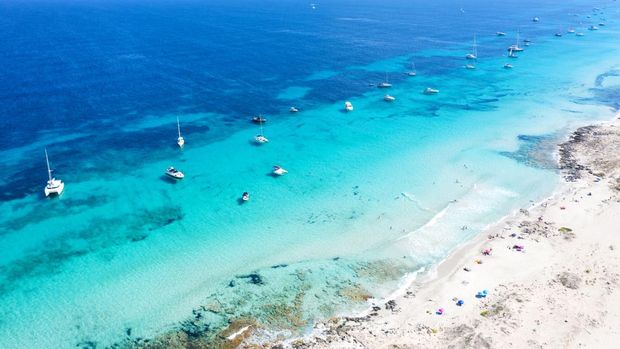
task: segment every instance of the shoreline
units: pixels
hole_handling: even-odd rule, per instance
[[[620,173],[620,162],[614,164],[603,177],[589,166],[587,161],[597,162],[610,154],[600,153],[601,159],[586,159],[583,149],[564,149],[584,141],[584,133],[590,130],[611,132],[620,140],[620,112],[612,120],[604,121],[581,127],[568,134],[566,141],[557,147],[558,166],[563,179],[552,193],[544,199],[518,211],[514,211],[487,227],[473,238],[456,248],[441,261],[428,270],[421,272],[384,299],[373,301],[366,310],[353,316],[341,315],[316,323],[311,332],[299,338],[285,340],[260,346],[274,348],[384,348],[441,347],[452,345],[459,347],[504,347],[497,342],[507,346],[518,347],[528,346],[545,347],[550,343],[533,339],[521,345],[505,341],[502,336],[510,338],[510,331],[504,330],[487,334],[476,331],[481,321],[490,317],[481,314],[493,313],[492,318],[500,315],[489,301],[497,297],[494,293],[502,294],[505,290],[496,291],[505,284],[532,279],[531,271],[546,263],[540,255],[553,258],[554,254],[550,252],[557,243],[558,231],[574,236],[573,229],[557,225],[557,211],[564,212],[567,196],[585,195],[601,200],[605,194],[611,194],[606,204],[620,206],[620,189],[611,189],[611,181],[618,180]],[[455,279],[467,278],[493,262],[498,253],[494,250],[490,256],[482,256],[479,251],[498,245],[500,241],[513,243],[534,242],[534,250],[541,242],[546,245],[536,257],[540,263],[534,267],[522,265],[523,271],[515,270],[517,274],[526,274],[495,281],[495,285],[486,286],[491,292],[480,302],[465,294],[448,300],[439,301],[433,300],[448,292],[447,288],[456,288]],[[591,333],[605,326],[598,325],[591,329],[583,328],[587,335],[579,334],[586,346],[620,340],[620,331],[611,331],[609,326],[601,338],[593,338]],[[515,260],[514,256],[521,253],[509,248],[508,253],[502,250],[502,257],[518,265],[522,261]],[[521,232],[514,238],[507,237],[509,232],[514,232],[532,224],[534,232],[526,235]],[[619,274],[607,273],[607,285],[615,285]],[[257,345],[249,335],[239,347],[243,348]],[[515,268],[509,265],[488,266],[506,272]],[[452,304],[456,298],[462,298],[467,302],[458,308]],[[473,306],[478,313],[471,314],[471,304],[485,305],[488,309]],[[563,162],[573,156],[572,168],[567,168]],[[471,281],[462,280],[463,288],[471,288]],[[583,280],[586,276],[569,274],[575,280]],[[529,247],[525,246],[524,255],[533,255]],[[604,143],[608,150],[620,145]],[[446,326],[445,319],[452,319],[452,328]],[[562,346],[575,346],[574,342],[563,342]],[[618,298],[610,286],[610,297]],[[436,315],[435,310],[444,309],[443,315]],[[459,331],[448,334],[455,326],[460,327]],[[460,336],[470,339],[464,342],[457,341]],[[556,343],[561,336],[550,335]],[[571,241],[576,238],[563,236],[564,240]],[[620,314],[612,314],[613,319],[620,319]],[[620,238],[616,237],[614,241],[620,245]],[[472,265],[472,259],[482,263]],[[416,313],[409,316],[401,315],[410,312]],[[614,209],[608,206],[604,213]],[[601,139],[588,139],[596,143]],[[598,191],[599,196],[593,194],[594,189]],[[519,332],[519,326],[515,326],[515,332]],[[433,295],[432,298],[419,295]],[[548,221],[547,216],[555,218]],[[610,243],[610,252],[614,251]],[[580,174],[575,179],[574,173]]]

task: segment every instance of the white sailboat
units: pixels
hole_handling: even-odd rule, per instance
[[[180,127],[179,117],[177,115],[177,122],[178,136],[177,143],[179,147],[183,148],[185,142],[183,137],[181,136]]]
[[[388,80],[388,75],[386,71],[386,76],[385,81],[377,85],[380,88],[387,88],[392,87],[392,83],[391,85]]]
[[[416,71],[415,64],[413,61],[411,64],[411,70],[406,73],[407,75],[413,77],[411,76],[415,76],[417,75]]]
[[[472,52],[466,55],[466,59],[471,60],[476,60],[477,58],[477,50],[476,37],[474,34],[473,48]]]
[[[264,144],[269,142],[268,138],[265,137],[263,131],[263,123],[260,123],[260,134],[256,135],[255,138],[256,143],[260,144]]]
[[[517,37],[516,42],[515,44],[510,46],[507,50],[509,51],[516,52],[521,52],[525,50],[523,48],[519,46],[520,39],[520,35],[518,31],[517,33]]]
[[[48,154],[46,148],[45,151],[46,161],[48,173],[48,179],[47,184],[44,190],[46,197],[53,195],[59,195],[63,193],[64,187],[64,182],[58,179],[52,178],[52,171],[49,164]]]

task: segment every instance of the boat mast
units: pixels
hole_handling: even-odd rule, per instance
[[[45,147],[45,152],[47,168],[48,172],[49,182],[53,181],[52,180],[51,172],[52,172],[50,168],[48,156],[47,150]]]

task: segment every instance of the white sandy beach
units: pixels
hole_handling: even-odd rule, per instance
[[[409,286],[405,293],[386,303],[378,304],[366,315],[359,317],[338,317],[316,325],[312,335],[296,340],[278,344],[272,347],[315,348],[580,348],[611,348],[620,344],[620,294],[617,290],[620,276],[620,121],[615,120],[608,124],[580,129],[561,148],[561,165],[567,182],[550,198],[503,220],[454,253],[433,272]],[[477,298],[476,293],[487,290],[487,297]],[[483,255],[482,251],[492,249],[490,255]],[[462,307],[456,304],[459,299],[463,301]],[[443,308],[442,316],[436,313]]]

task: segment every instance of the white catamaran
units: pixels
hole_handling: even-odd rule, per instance
[[[48,173],[48,179],[47,184],[44,190],[46,197],[53,195],[59,195],[63,193],[64,187],[64,182],[58,179],[52,177],[52,171],[49,164],[47,149],[45,149],[46,160]]]

